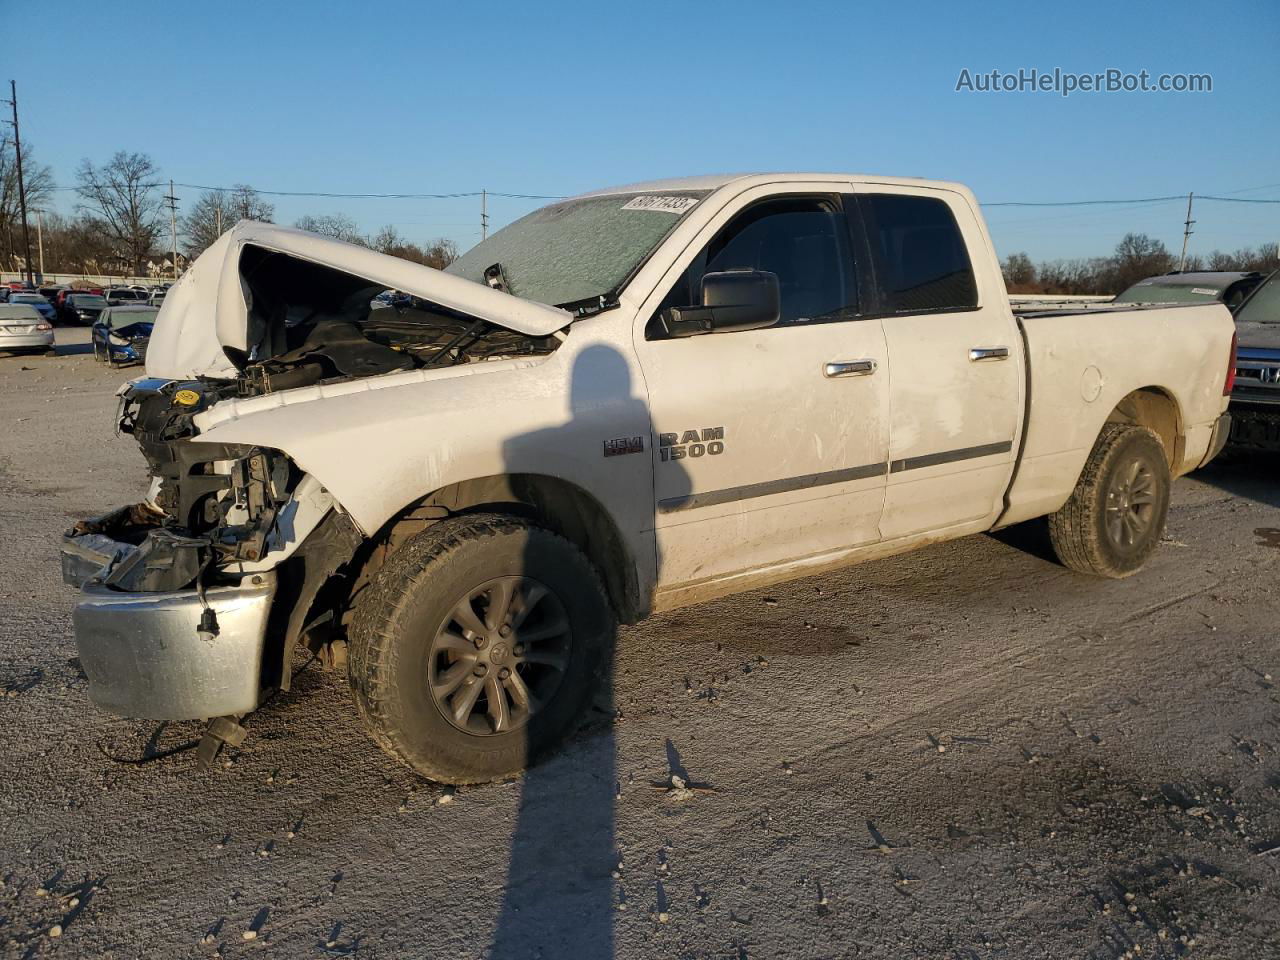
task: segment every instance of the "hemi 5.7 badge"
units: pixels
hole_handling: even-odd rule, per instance
[[[645,448],[643,436],[627,437],[603,441],[603,457],[610,457],[643,452]]]

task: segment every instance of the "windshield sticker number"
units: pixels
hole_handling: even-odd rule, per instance
[[[1210,288],[1206,288],[1192,287],[1191,292],[1198,295],[1217,296],[1217,290]]]
[[[648,195],[633,198],[621,208],[625,210],[642,210],[668,213],[678,215],[683,213],[698,203],[697,198],[689,197]]]

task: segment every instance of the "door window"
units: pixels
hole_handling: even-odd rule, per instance
[[[835,199],[788,198],[765,201],[743,211],[707,245],[668,293],[657,313],[669,307],[684,307],[700,305],[702,277],[709,273],[746,269],[771,272],[778,277],[780,290],[780,326],[851,318],[858,315],[857,287],[843,212]],[[664,335],[656,314],[647,331],[647,339],[659,339]]]
[[[877,260],[877,275],[883,312],[888,314],[921,313],[976,309],[977,293],[973,270],[962,235],[948,205],[939,198],[894,194],[873,194],[859,197],[870,244]]]

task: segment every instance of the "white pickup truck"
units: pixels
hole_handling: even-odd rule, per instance
[[[144,378],[122,387],[121,428],[139,440],[155,478],[147,500],[80,524],[63,541],[65,579],[83,587],[73,621],[92,700],[113,713],[160,719],[211,719],[205,753],[244,735],[237,721],[288,682],[296,648],[307,647],[346,667],[357,706],[380,746],[427,777],[461,784],[507,776],[566,734],[607,669],[615,622],[1046,515],[1056,553],[1071,570],[1113,578],[1137,572],[1161,540],[1173,478],[1206,464],[1225,442],[1234,348],[1232,319],[1222,305],[1013,313],[975,198],[956,183],[846,175],[784,174],[688,178],[602,190],[543,207],[488,238],[443,272],[300,231],[243,221],[213,245],[169,293],[151,339]]]

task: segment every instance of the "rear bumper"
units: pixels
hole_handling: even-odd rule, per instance
[[[1240,402],[1233,400],[1230,409],[1232,420],[1229,441],[1233,448],[1275,451],[1280,451],[1280,404],[1271,404]]]
[[[47,331],[25,334],[0,336],[0,351],[14,349],[48,348],[54,346],[54,336],[52,332]]]
[[[1223,413],[1214,424],[1207,453],[1198,466],[1204,467],[1219,455],[1225,446],[1232,432],[1232,417],[1230,413]]]
[[[100,708],[122,716],[160,720],[200,719],[249,713],[259,705],[261,672],[267,622],[275,589],[275,575],[268,572],[247,577],[240,585],[208,588],[203,603],[194,589],[168,593],[130,593],[114,590],[94,581],[86,585],[72,616],[81,666],[89,680],[89,696]],[[197,632],[206,603],[216,614],[218,633],[210,638]]]

